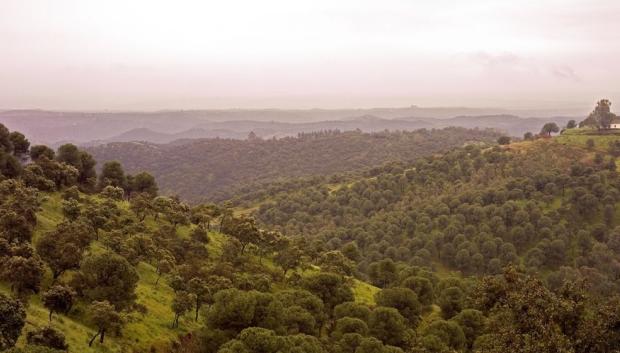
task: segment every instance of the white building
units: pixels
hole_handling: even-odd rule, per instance
[[[611,129],[620,129],[620,118],[616,117],[611,120],[609,127]]]

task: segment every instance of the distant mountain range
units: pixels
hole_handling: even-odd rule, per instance
[[[508,115],[478,116],[461,116],[449,119],[423,118],[384,119],[374,116],[365,115],[360,117],[343,120],[300,123],[245,121],[210,122],[176,133],[164,133],[145,128],[136,128],[104,140],[91,141],[88,145],[94,145],[115,142],[121,142],[142,141],[156,143],[170,143],[176,141],[201,138],[222,138],[245,139],[251,131],[261,138],[266,138],[294,136],[299,133],[329,130],[351,131],[358,129],[365,132],[374,132],[386,130],[405,130],[409,131],[424,128],[428,129],[450,127],[448,126],[471,128],[492,128],[514,136],[522,136],[526,131],[538,132],[545,122],[552,121],[564,126],[570,117],[556,117],[548,119],[530,118],[520,118],[516,116]]]
[[[68,142],[89,146],[114,142],[145,141],[155,143],[169,143],[175,141],[202,138],[222,138],[245,139],[251,131],[262,138],[294,136],[299,133],[326,130],[352,131],[357,129],[367,132],[387,130],[407,130],[441,128],[451,126],[471,128],[493,128],[513,136],[519,136],[528,131],[537,132],[544,123],[550,120],[564,126],[569,119],[581,120],[577,115],[548,115],[562,111],[512,111],[496,109],[450,108],[430,108],[410,107],[404,108],[352,109],[348,110],[274,110],[220,110],[141,112],[58,112],[35,110],[20,110],[0,111],[0,121],[12,130],[23,131],[35,143],[44,143],[56,146]],[[534,118],[522,118],[522,116],[541,116]]]

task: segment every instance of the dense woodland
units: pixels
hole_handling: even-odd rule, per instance
[[[258,147],[345,140],[357,152],[366,139],[429,139],[421,151],[411,151],[411,161],[391,162],[356,175],[283,180],[220,204],[189,204],[178,197],[159,196],[156,178],[146,172],[126,173],[120,162],[105,162],[98,171],[92,155],[68,143],[55,151],[44,146],[31,146],[25,136],[0,126],[0,349],[13,353],[98,352],[223,353],[304,353],[595,352],[620,351],[620,226],[620,180],[614,159],[620,155],[618,143],[607,145],[593,140],[584,147],[549,138],[513,143],[468,144],[438,155],[435,148],[491,137],[488,132],[453,129],[388,135],[320,134],[282,141],[247,141]],[[291,161],[292,153],[269,168]],[[385,148],[369,148],[385,158]],[[347,151],[345,142],[338,151]]]
[[[201,202],[206,199],[221,201],[228,198],[242,187],[252,184],[268,182],[289,177],[318,176],[364,169],[380,165],[388,161],[403,161],[407,162],[464,144],[471,141],[495,141],[500,134],[491,130],[474,130],[459,128],[446,128],[438,130],[418,130],[410,132],[396,132],[364,133],[357,131],[342,132],[335,130],[301,134],[297,137],[265,140],[251,136],[246,140],[220,139],[201,139],[163,145],[144,143],[116,143],[90,148],[89,152],[99,161],[119,160],[129,172],[148,170],[156,177],[164,193],[178,194],[186,201]]]

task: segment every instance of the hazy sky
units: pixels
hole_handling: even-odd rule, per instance
[[[592,106],[596,99],[605,97],[620,102],[620,0],[375,0],[281,0],[212,0],[0,0],[0,108],[103,109],[132,109],[266,107],[355,107],[423,105],[428,106],[490,106],[525,107]]]

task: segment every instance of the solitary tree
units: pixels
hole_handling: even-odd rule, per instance
[[[115,310],[114,306],[107,301],[94,301],[89,308],[90,315],[92,323],[96,326],[98,330],[89,342],[89,347],[93,345],[94,340],[99,336],[101,345],[104,343],[105,334],[108,332],[119,332],[124,323],[124,320],[120,313]]]
[[[156,272],[158,276],[156,280],[155,285],[157,285],[162,275],[171,273],[174,268],[175,264],[175,259],[173,255],[168,251],[163,249],[157,250],[157,257]]]
[[[195,277],[189,281],[188,286],[189,291],[194,297],[195,301],[194,305],[195,311],[195,321],[197,321],[199,316],[199,311],[203,304],[207,302],[210,292],[207,282],[201,278]]]
[[[69,312],[72,307],[74,302],[75,292],[71,287],[59,285],[55,285],[43,293],[42,300],[44,305],[49,311],[49,321],[52,322],[52,316],[54,312],[61,313],[65,313]]]
[[[191,310],[194,305],[196,298],[195,294],[184,291],[177,291],[172,303],[172,308],[175,315],[172,324],[172,328],[178,328],[179,324],[179,319],[182,315]]]
[[[556,133],[559,132],[559,128],[557,124],[553,122],[549,122],[551,123],[547,123],[542,127],[541,131],[541,135],[545,135],[549,137],[550,137],[552,133]]]

